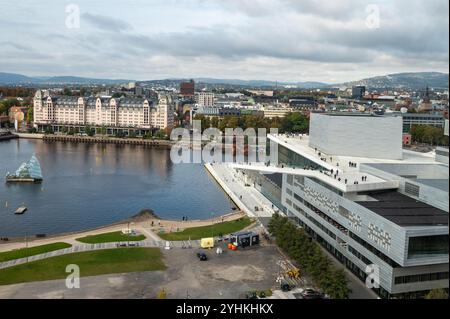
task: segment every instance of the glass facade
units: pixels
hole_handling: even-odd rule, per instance
[[[264,175],[253,171],[247,170],[243,172],[253,181],[253,182],[256,189],[263,195],[268,199],[282,212],[287,212],[281,201],[281,174]],[[280,180],[280,182],[277,181]]]
[[[434,255],[444,255],[449,253],[449,235],[440,235],[436,236],[432,236],[414,237],[409,238],[408,251],[408,258],[415,258],[423,256]]]
[[[296,153],[281,145],[278,145],[278,163],[286,165],[291,167],[302,168],[308,168],[318,170],[328,170],[323,167],[299,154]]]

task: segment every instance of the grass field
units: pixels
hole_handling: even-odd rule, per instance
[[[162,260],[162,254],[159,248],[122,248],[118,249],[102,250],[77,253],[59,256],[32,262],[0,270],[0,285],[4,285],[17,283],[58,279],[66,278],[69,275],[65,271],[67,265],[72,264],[77,264],[80,268],[80,276],[84,277],[104,274],[133,272],[142,271],[150,271],[165,270],[166,268]]]
[[[190,228],[184,230],[180,232],[166,233],[160,233],[159,235],[162,239],[171,241],[190,240],[197,240],[203,238],[211,237],[215,237],[221,234],[224,235],[230,234],[241,230],[251,225],[253,222],[250,218],[246,217],[237,220],[215,224],[214,225],[198,227]]]
[[[137,241],[141,241],[146,239],[145,235],[131,236],[122,233],[121,231],[117,231],[117,232],[106,233],[97,235],[88,236],[75,239],[78,241],[89,244],[105,243],[112,242],[116,242]]]
[[[49,252],[62,249],[71,247],[71,245],[63,242],[55,243],[44,245],[27,248],[24,248],[16,250],[4,252],[0,252],[0,262],[3,262],[11,260],[18,259],[31,256]]]

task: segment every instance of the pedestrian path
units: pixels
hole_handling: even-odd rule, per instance
[[[146,241],[134,242],[115,242],[109,243],[87,244],[79,244],[68,248],[31,256],[0,263],[0,269],[2,269],[30,262],[73,253],[99,250],[123,248],[126,247],[154,247],[163,248],[167,247],[174,248],[200,248],[200,240],[186,241],[174,241],[152,240],[144,240]]]
[[[246,186],[241,175],[233,168],[226,164],[221,164],[215,163],[213,164],[206,164],[207,168],[218,182],[239,207],[242,210],[252,217],[261,217],[265,218],[270,217],[274,214],[276,209],[272,208],[274,204],[252,186]]]

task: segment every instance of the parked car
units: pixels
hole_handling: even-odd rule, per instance
[[[207,261],[208,259],[206,254],[201,252],[199,252],[198,254],[197,252],[197,257],[198,257],[200,261]]]
[[[301,294],[303,299],[324,299],[324,295],[323,294],[312,289],[305,289]]]

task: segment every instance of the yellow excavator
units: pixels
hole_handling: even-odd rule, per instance
[[[298,268],[294,268],[292,269],[287,271],[286,273],[289,278],[294,279],[299,279],[300,277],[300,270]]]

